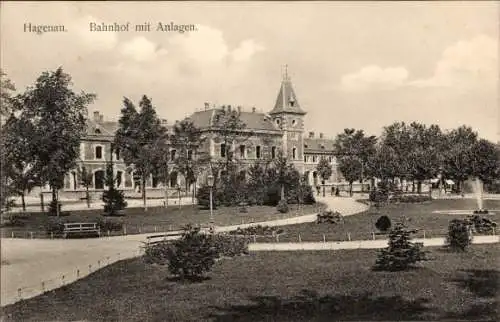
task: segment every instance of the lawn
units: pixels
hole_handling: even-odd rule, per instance
[[[171,206],[166,210],[162,207],[149,207],[146,213],[142,208],[129,208],[125,209],[125,216],[112,218],[111,220],[122,221],[128,234],[142,233],[180,229],[188,223],[205,226],[209,225],[210,221],[210,211],[189,205],[190,206]],[[214,220],[216,224],[220,226],[279,219],[314,213],[319,211],[324,205],[320,203],[312,205],[303,205],[299,211],[298,205],[291,205],[288,213],[282,214],[277,211],[276,207],[262,206],[257,206],[247,207],[247,212],[240,212],[239,207],[221,207],[214,210]],[[14,236],[27,238],[31,236],[31,231],[35,237],[46,237],[45,228],[48,222],[55,219],[42,213],[28,213],[21,226],[7,227],[0,228],[2,237],[11,237],[14,232]],[[100,219],[104,219],[102,210],[92,209],[88,210],[71,211],[69,216],[60,217],[69,222],[95,222]],[[115,234],[123,234],[123,232],[115,232]]]
[[[344,217],[344,224],[321,224],[311,223],[283,226],[284,234],[278,237],[280,242],[297,242],[300,234],[301,241],[323,241],[324,234],[326,241],[337,241],[348,240],[348,232],[350,235],[351,240],[360,240],[373,239],[372,231],[377,239],[387,238],[387,236],[382,234],[377,234],[378,230],[375,228],[374,224],[381,215],[387,215],[391,220],[392,224],[402,219],[404,214],[406,218],[405,221],[409,228],[415,228],[420,230],[414,237],[423,238],[425,230],[425,238],[438,237],[443,237],[447,232],[447,228],[450,220],[457,218],[465,218],[466,215],[432,213],[436,210],[448,210],[452,209],[459,210],[474,209],[476,204],[474,200],[467,199],[461,200],[433,200],[432,202],[420,204],[390,204],[378,210],[374,209],[358,214]],[[497,210],[495,214],[482,215],[500,224],[500,200],[484,200],[485,208]],[[275,238],[260,237],[256,239],[259,242],[266,242],[275,241]]]
[[[205,281],[197,283],[181,283],[170,277],[165,268],[146,264],[139,258],[123,261],[105,268],[75,283],[37,297],[2,308],[2,314],[8,321],[72,321],[76,320],[99,321],[313,321],[358,320],[384,321],[389,320],[494,320],[498,318],[499,282],[500,272],[496,269],[496,260],[500,254],[498,248],[491,245],[475,245],[466,253],[450,253],[438,248],[430,248],[432,260],[424,263],[421,267],[404,272],[375,272],[371,270],[377,252],[373,250],[347,250],[331,252],[264,252],[218,262]]]

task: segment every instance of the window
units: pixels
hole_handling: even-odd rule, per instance
[[[276,124],[279,125],[280,124],[280,120],[278,119],[276,119]]]
[[[332,156],[329,156],[328,159],[331,164],[332,162]]]
[[[241,158],[245,158],[246,156],[245,152],[246,150],[246,146],[244,145],[240,145],[240,156]]]
[[[116,157],[116,159],[119,160],[120,158],[120,149],[118,148],[117,147],[115,151]]]
[[[116,186],[119,187],[121,186],[123,173],[122,171],[117,171],[116,176]]]
[[[276,148],[274,145],[271,149],[271,155],[272,159],[275,159],[276,157]]]
[[[258,146],[256,148],[256,158],[259,159],[261,158],[261,148],[262,147]]]
[[[307,149],[308,147],[308,145],[306,144],[304,144],[304,148]]]
[[[192,150],[188,150],[187,152],[187,156],[188,160],[192,160],[193,156],[193,152]]]
[[[100,170],[99,170],[94,173],[94,185],[95,189],[104,189],[104,183],[105,175],[104,171]]]
[[[174,149],[170,151],[170,157],[171,161],[174,161],[176,156],[176,150]]]
[[[294,147],[292,150],[292,158],[294,161],[297,157],[296,153],[297,155],[297,149]]]
[[[94,133],[95,131],[95,134],[101,134],[101,133],[100,129],[95,129]]]
[[[307,162],[307,156],[304,155],[304,162]]]
[[[102,159],[103,155],[102,157],[102,146],[96,146],[95,149],[95,159]]]
[[[324,145],[323,145],[321,145],[321,149],[323,149],[324,151],[325,147]]]
[[[312,157],[312,161],[313,163],[316,162],[316,156],[313,155]]]
[[[292,125],[293,127],[296,123],[296,120],[292,120]],[[293,104],[292,105],[293,107]]]
[[[220,156],[222,157],[226,157],[226,146],[223,142],[220,146]]]

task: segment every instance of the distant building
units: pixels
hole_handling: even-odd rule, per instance
[[[304,119],[306,112],[300,104],[294,91],[290,77],[285,74],[282,80],[274,107],[267,113],[258,112],[255,108],[246,111],[240,107],[224,106],[215,107],[206,102],[202,110],[194,112],[189,118],[193,121],[194,125],[202,130],[208,139],[204,148],[213,158],[224,158],[224,147],[215,140],[214,117],[218,109],[230,109],[238,112],[241,120],[246,124],[245,131],[251,131],[252,136],[241,145],[232,147],[235,158],[239,159],[244,164],[251,164],[256,161],[276,158],[280,152],[290,160],[301,174],[305,174],[309,183],[314,186],[321,184],[321,179],[316,172],[316,168],[321,158],[325,158],[332,164],[333,174],[324,184],[330,185],[341,182],[341,176],[337,169],[337,163],[334,154],[334,140],[324,137],[323,132],[317,135],[313,132],[305,133],[304,125]],[[99,195],[104,189],[104,178],[106,162],[113,159],[115,167],[114,171],[118,178],[117,186],[128,195],[136,194],[140,188],[138,180],[134,180],[132,169],[126,167],[119,150],[111,154],[111,143],[118,125],[117,122],[104,121],[103,116],[97,110],[88,121],[87,133],[81,144],[79,166],[84,167],[93,174],[92,192]],[[79,181],[78,171],[74,169],[65,176],[64,193],[68,195],[75,194],[79,196],[84,196],[84,189]],[[158,178],[150,177],[145,184],[149,196],[156,195],[162,195],[165,188]],[[184,185],[184,178],[176,173],[170,172],[167,187],[173,190]],[[172,129],[172,125],[164,123],[168,129]]]

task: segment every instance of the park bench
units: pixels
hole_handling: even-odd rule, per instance
[[[172,232],[168,232],[160,234],[150,236],[146,237],[146,244],[148,245],[152,245],[157,244],[164,241],[167,241],[167,237],[181,237],[183,232],[181,231],[170,231]]]
[[[84,234],[88,234],[100,236],[100,229],[98,224],[96,223],[66,223],[64,224],[63,233],[63,237],[67,239],[68,235],[74,234],[79,235]]]

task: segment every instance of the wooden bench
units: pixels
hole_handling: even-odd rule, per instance
[[[98,224],[96,223],[65,223],[64,226],[63,233],[63,237],[66,238],[71,234],[90,234],[100,236],[100,229]]]
[[[150,236],[146,237],[146,244],[148,245],[152,245],[160,243],[166,241],[172,241],[171,239],[169,240],[166,238],[171,237],[181,237],[183,232],[181,231],[170,231],[172,232],[168,232],[160,234]]]

